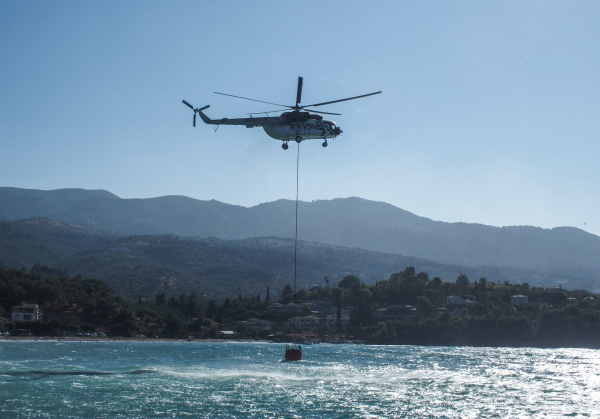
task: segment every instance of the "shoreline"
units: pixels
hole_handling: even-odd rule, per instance
[[[127,338],[123,337],[111,338],[104,337],[96,338],[66,337],[58,338],[15,336],[0,339],[0,344],[12,342],[27,343],[108,343],[113,342],[132,343],[136,342],[149,344],[154,343],[227,343],[242,344],[246,343],[257,344],[273,344],[284,345],[290,342],[276,342],[268,340],[252,340],[216,339],[212,338],[191,340],[185,339],[157,338]],[[384,346],[440,347],[449,348],[469,348],[522,349],[575,349],[600,350],[600,348],[591,346],[497,346],[475,345],[435,345],[413,344],[389,344],[356,342],[321,342],[317,344],[308,345],[300,344],[306,347],[318,346],[322,344],[339,345]]]

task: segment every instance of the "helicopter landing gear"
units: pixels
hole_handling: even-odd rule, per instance
[[[283,143],[282,146],[283,149],[286,150],[287,150],[289,146],[288,145],[287,143]]]
[[[295,140],[298,144],[299,143],[302,141],[302,137],[300,136],[296,136]]]
[[[323,147],[327,147],[328,145],[327,141],[324,141],[322,144]]]

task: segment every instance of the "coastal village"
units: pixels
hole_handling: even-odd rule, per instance
[[[194,301],[192,295],[168,298],[160,294],[153,302],[141,297],[126,310],[127,302],[117,297],[119,304],[113,317],[99,312],[100,307],[110,308],[108,304],[92,304],[84,300],[68,305],[60,302],[40,304],[34,300],[11,306],[9,311],[0,315],[0,332],[2,337],[49,337],[72,339],[124,338],[147,339],[167,338],[192,340],[213,339],[292,341],[308,343],[330,342],[335,343],[402,343],[408,341],[423,343],[462,339],[473,341],[492,339],[506,338],[509,345],[519,345],[522,339],[530,343],[543,337],[545,343],[556,332],[547,328],[563,328],[566,334],[570,325],[592,329],[600,327],[597,296],[583,289],[568,290],[561,287],[529,288],[527,284],[502,284],[486,283],[485,277],[474,283],[459,277],[455,283],[445,283],[436,278],[429,280],[424,273],[416,274],[411,267],[387,280],[368,287],[353,275],[348,275],[334,288],[316,285],[307,290],[301,290],[294,296],[289,286],[280,294],[272,290],[245,298],[240,294],[235,300],[226,299],[223,303]],[[162,310],[166,315],[162,321],[156,313]],[[488,324],[490,330],[481,329],[481,324]],[[560,337],[554,337],[558,344],[564,340]],[[585,341],[593,344],[595,336]]]

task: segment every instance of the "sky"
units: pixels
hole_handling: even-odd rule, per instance
[[[283,199],[295,199],[297,144],[286,151],[260,128],[233,126],[192,125],[193,112],[180,102],[184,99],[198,108],[210,104],[207,115],[213,118],[245,118],[247,113],[273,110],[274,106],[216,95],[215,91],[277,103],[294,105],[298,76],[304,77],[303,104],[318,103],[382,90],[382,94],[319,108],[342,114],[331,118],[345,131],[325,149],[317,139],[300,143],[299,198],[307,201],[355,196],[388,203],[421,216],[440,221],[478,223],[495,226],[530,225],[546,228],[569,225],[600,236],[600,1],[440,1],[418,2],[390,1],[371,2],[346,0],[313,2],[247,1],[133,1],[73,2],[0,1],[0,186],[47,190],[65,188],[105,189],[125,199],[177,195],[247,206]]]

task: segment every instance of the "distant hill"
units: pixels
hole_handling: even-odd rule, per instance
[[[572,227],[562,227],[547,229],[526,226],[504,227],[500,228],[476,224],[439,222],[415,215],[389,204],[356,198],[348,198],[299,203],[299,240],[396,254],[470,267],[487,266],[507,267],[583,277],[600,284],[600,237]],[[183,236],[214,237],[225,239],[240,239],[269,236],[289,238],[294,234],[294,201],[282,200],[262,204],[249,208],[212,201],[203,201],[181,196],[169,196],[145,199],[121,199],[106,191],[89,191],[72,189],[51,191],[26,190],[14,188],[0,188],[0,217],[9,220],[38,216],[47,217],[102,234],[122,235],[131,234],[175,234]]]
[[[54,266],[60,261],[68,257],[68,250],[49,239],[13,225],[7,222],[0,222],[0,266],[17,268],[18,269],[24,268],[28,270],[35,264],[39,263],[50,266]]]
[[[133,236],[117,238],[100,236],[69,225],[44,218],[31,219],[0,223],[0,265],[29,269],[37,263],[61,270],[66,269],[71,276],[80,274],[84,277],[102,279],[122,294],[133,296],[152,296],[162,292],[168,295],[177,295],[194,291],[210,297],[222,298],[236,296],[240,293],[247,296],[265,291],[267,286],[276,291],[294,282],[294,239],[267,237],[238,240],[226,240],[214,238],[181,238],[171,235]],[[454,282],[459,274],[466,274],[473,282],[484,276],[492,282],[527,282],[532,286],[554,286],[560,283],[566,288],[594,289],[594,285],[588,279],[571,275],[551,274],[509,267],[469,267],[392,254],[299,241],[298,246],[298,287],[307,289],[314,285],[325,285],[324,277],[328,276],[333,287],[345,276],[351,273],[367,283],[389,278],[391,274],[413,265],[417,271],[425,271],[431,278],[438,276],[444,281]]]
[[[103,237],[63,223],[40,217],[35,217],[30,219],[7,222],[0,222],[0,266],[30,269],[35,264],[40,264],[55,267],[74,254],[83,250],[102,247],[108,245],[115,238]]]
[[[101,197],[107,199],[120,199],[115,195],[103,190],[63,189],[47,191],[34,190],[6,187],[0,187],[0,219],[9,220],[23,219],[33,217],[43,216],[62,212],[77,203],[95,197]]]

